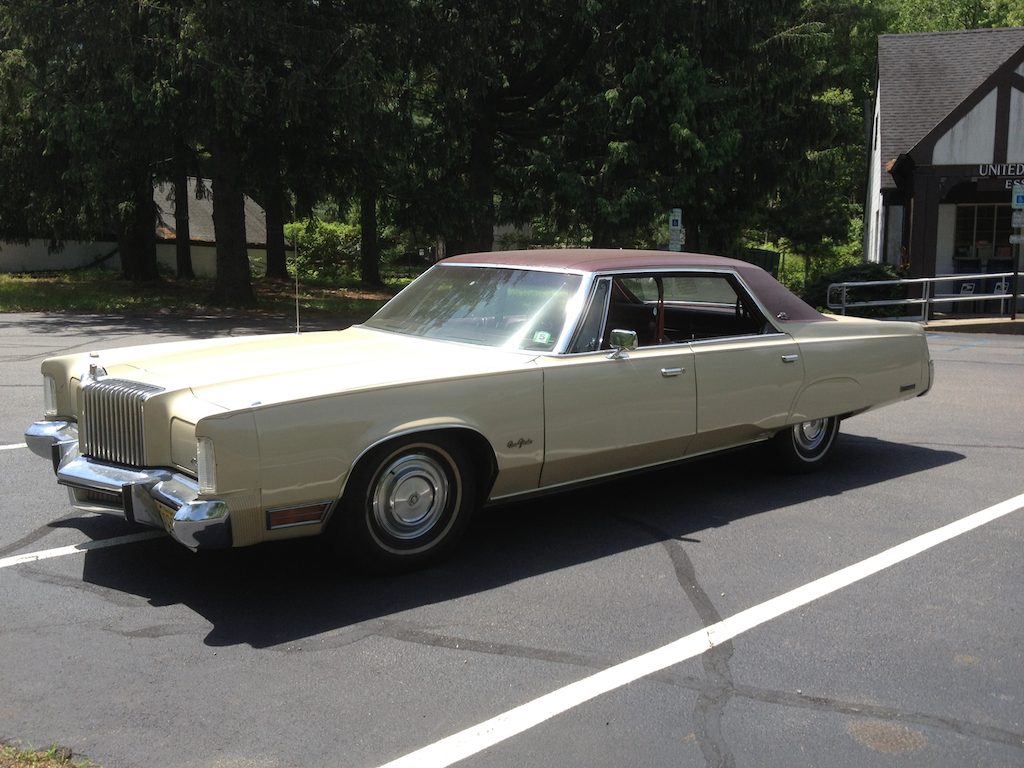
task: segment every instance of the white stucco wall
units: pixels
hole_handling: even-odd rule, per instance
[[[1010,130],[1008,138],[1008,145],[1007,160],[1012,161],[1024,161],[1024,92],[1013,88],[1011,92],[1010,105],[1010,126],[1019,126],[1019,130]],[[1017,71],[1024,76],[1021,72],[1022,67]]]
[[[69,242],[60,253],[48,253],[46,245],[43,241],[34,241],[27,245],[0,242],[0,272],[9,273],[55,271],[83,268],[92,265],[115,248],[117,244],[110,242],[87,243]],[[216,255],[215,246],[192,245],[191,250],[193,270],[197,277],[212,278],[216,277]],[[157,244],[157,262],[172,273],[176,270],[175,244]],[[254,273],[263,274],[266,268],[266,251],[261,248],[251,248],[247,251]],[[121,270],[120,256],[116,254],[102,263],[102,267],[117,271]]]
[[[56,271],[79,268],[91,265],[110,253],[117,245],[112,242],[97,242],[93,243],[67,242],[61,252],[49,253],[45,241],[33,241],[26,245],[11,243],[0,243],[0,272],[10,273],[48,271]],[[113,257],[103,262],[103,266],[115,270],[121,270],[120,257],[116,253]]]
[[[207,246],[191,245],[191,256],[193,271],[197,278],[214,278],[216,274],[216,248],[212,245]],[[175,244],[157,244],[157,257],[158,263],[173,273],[176,269],[176,255]],[[261,248],[248,248],[249,259],[255,273],[262,274],[266,272],[266,251]]]
[[[932,159],[932,165],[959,165],[984,164],[994,162],[996,122],[997,91],[993,90],[976,106],[935,143]]]
[[[869,153],[869,174],[866,197],[865,212],[864,257],[866,261],[876,263],[883,260],[882,248],[885,213],[882,209],[881,184],[882,161],[879,156],[880,138],[880,96],[881,86],[879,83],[873,108],[872,144]]]

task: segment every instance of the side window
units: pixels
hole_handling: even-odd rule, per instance
[[[614,278],[612,284],[604,337],[613,329],[631,330],[637,333],[639,347],[686,342],[697,340],[760,334],[767,327],[764,319],[750,300],[741,292],[728,275],[711,273],[667,273],[660,275],[626,276]]]
[[[611,282],[607,277],[598,281],[592,291],[584,319],[576,336],[568,350],[569,353],[576,353],[596,351],[601,348],[602,338],[606,330],[604,325],[608,295]]]
[[[766,322],[751,301],[737,289],[729,276],[718,274],[695,274],[691,275],[666,275],[663,280],[664,290],[665,334],[676,340],[694,340],[760,334],[766,326]]]
[[[603,349],[611,348],[608,342],[611,330],[628,330],[636,333],[638,346],[651,346],[668,341],[659,332],[659,290],[660,277],[646,276],[616,276],[612,281],[604,338]]]
[[[719,307],[733,309],[737,301],[737,293],[725,276],[711,275],[697,275],[693,276],[668,276],[664,277],[665,302],[691,304],[708,308]]]

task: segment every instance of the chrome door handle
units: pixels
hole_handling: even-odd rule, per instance
[[[781,360],[785,363],[791,363],[795,362],[799,359],[799,355],[783,355]]]
[[[660,370],[663,377],[671,377],[678,376],[685,372],[685,368],[664,368]]]

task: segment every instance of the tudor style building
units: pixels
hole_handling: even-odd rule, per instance
[[[912,277],[1011,271],[1014,267],[1011,237],[1011,194],[1013,183],[1024,183],[1024,27],[880,36],[875,101],[871,119],[868,190],[865,212],[865,252],[867,260],[907,267]]]

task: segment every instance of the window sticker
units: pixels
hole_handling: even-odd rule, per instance
[[[544,331],[537,331],[533,336],[533,342],[543,344],[551,344],[551,333]]]

